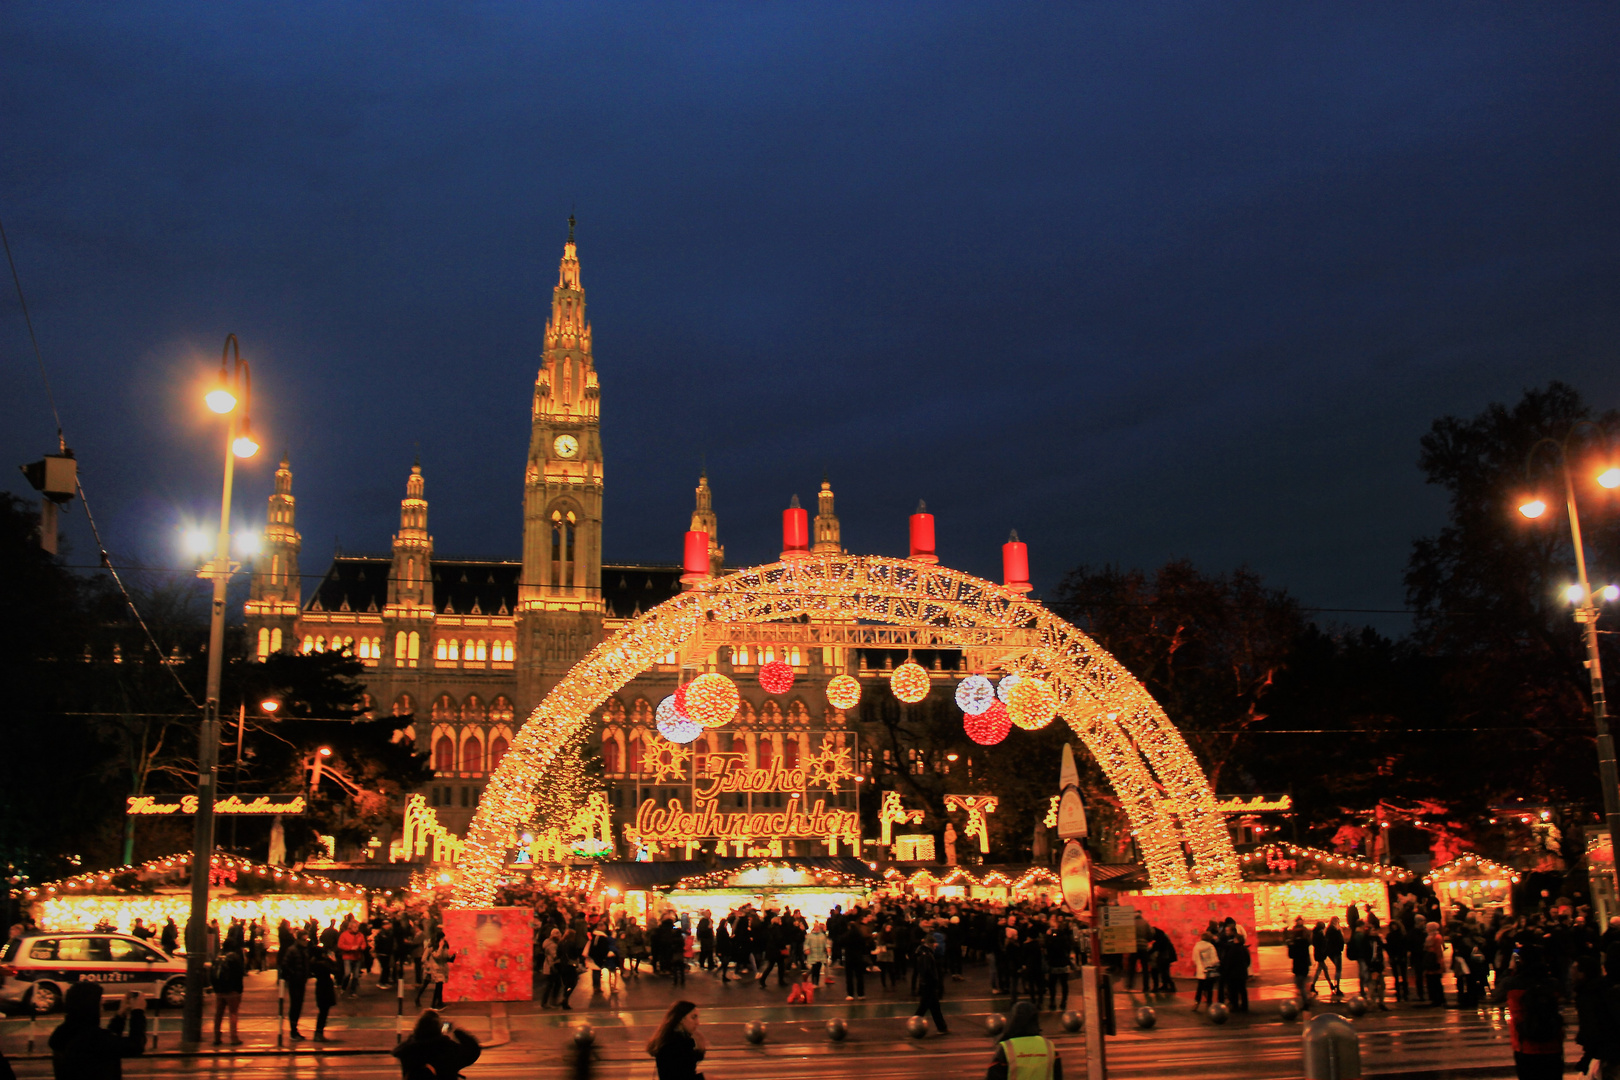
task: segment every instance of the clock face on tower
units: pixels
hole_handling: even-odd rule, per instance
[[[554,450],[558,457],[569,459],[575,457],[579,450],[579,443],[577,438],[570,434],[563,434],[556,437],[554,441]]]

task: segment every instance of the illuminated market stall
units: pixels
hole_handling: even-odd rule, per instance
[[[1280,931],[1292,926],[1297,917],[1309,925],[1336,917],[1344,919],[1349,905],[1355,903],[1364,913],[1373,912],[1386,922],[1390,916],[1389,885],[1411,879],[1413,875],[1403,868],[1383,865],[1323,850],[1284,843],[1272,843],[1250,852],[1242,857],[1243,890],[1254,895],[1256,928],[1263,931]]]
[[[190,916],[189,882],[191,855],[182,853],[130,866],[83,874],[26,890],[23,896],[38,924],[45,930],[81,930],[104,926],[127,932],[139,918],[149,927],[160,928],[168,918],[183,928]],[[273,929],[284,918],[296,924],[314,918],[324,924],[351,914],[362,917],[367,913],[367,890],[286,867],[261,864],[220,853],[211,858],[210,917],[226,924],[231,919],[254,921],[265,918]]]
[[[1044,866],[1017,867],[1002,866],[969,868],[968,867],[921,867],[908,873],[892,867],[884,872],[884,891],[893,894],[907,894],[928,899],[961,899],[999,901],[1004,903],[1027,902],[1039,904],[1056,903],[1062,900],[1061,882],[1057,873]]]
[[[1512,886],[1520,881],[1519,873],[1511,868],[1476,855],[1465,855],[1431,870],[1423,879],[1423,884],[1431,886],[1444,908],[1459,902],[1472,909],[1500,909],[1504,915],[1512,915]]]

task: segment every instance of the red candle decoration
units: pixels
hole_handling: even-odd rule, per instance
[[[710,574],[709,547],[709,537],[708,532],[693,530],[685,533],[682,583],[694,583],[707,579]]]
[[[1019,541],[1016,529],[1010,533],[1009,541],[1002,546],[1002,550],[1005,588],[1015,592],[1024,593],[1031,591],[1027,545]]]
[[[782,520],[783,544],[781,555],[783,560],[807,556],[809,552],[809,528],[807,511],[799,506],[796,494],[791,500],[789,508],[784,510]]]
[[[988,746],[996,745],[1007,737],[1011,728],[1011,722],[1006,706],[998,701],[983,713],[977,715],[964,714],[963,724],[965,733],[978,744]]]
[[[917,511],[910,517],[910,552],[908,557],[912,560],[931,564],[939,562],[935,549],[935,539],[934,516],[926,512],[926,503],[920,500]]]
[[[761,687],[768,693],[777,695],[787,693],[794,683],[794,673],[791,665],[779,660],[773,660],[761,666],[758,673],[758,680]]]

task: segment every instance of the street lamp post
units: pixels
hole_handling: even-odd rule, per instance
[[[221,509],[214,556],[198,575],[212,581],[212,600],[205,704],[199,736],[197,800],[191,869],[190,913],[186,929],[186,982],[182,1016],[182,1043],[194,1046],[202,1042],[204,993],[207,983],[210,870],[214,845],[214,806],[217,784],[220,725],[219,710],[223,655],[227,582],[235,568],[230,561],[229,520],[235,457],[249,458],[258,451],[248,416],[251,382],[248,364],[241,359],[237,340],[233,333],[226,337],[217,384],[204,398],[211,411],[228,416]]]
[[[1536,455],[1546,445],[1558,451],[1562,473],[1578,581],[1565,595],[1574,603],[1574,620],[1582,629],[1587,658],[1604,813],[1610,835],[1611,851],[1620,841],[1620,771],[1617,767],[1615,745],[1609,727],[1599,645],[1597,623],[1600,614],[1596,595],[1590,586],[1576,496],[1576,489],[1569,456],[1570,440],[1589,427],[1607,441],[1607,433],[1595,423],[1584,421],[1573,426],[1563,440],[1543,439],[1530,448],[1526,462],[1526,474],[1530,477]],[[1520,504],[1519,512],[1528,518],[1540,518],[1547,509],[1545,501],[1532,495]],[[1601,486],[1612,489],[1620,486],[1620,469],[1609,465],[1596,478]],[[1616,894],[1620,897],[1620,860],[1616,860],[1612,870]],[[1603,599],[1620,599],[1620,591],[1610,584],[1603,591]]]

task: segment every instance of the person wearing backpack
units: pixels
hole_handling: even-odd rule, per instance
[[[1512,963],[1512,971],[1505,984],[1509,1019],[1509,1031],[1517,1078],[1521,1080],[1561,1080],[1564,1065],[1563,1056],[1564,1021],[1561,1010],[1559,984],[1548,974],[1544,955],[1538,945],[1523,945]]]

